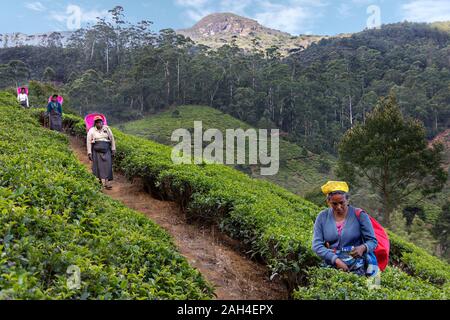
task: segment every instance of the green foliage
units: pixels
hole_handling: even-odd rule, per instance
[[[29,93],[30,105],[34,107],[39,107],[43,108],[47,106],[48,98],[54,94],[60,94],[59,89],[51,83],[44,83],[37,81],[29,81]]]
[[[244,130],[252,128],[248,123],[244,122],[213,108],[205,106],[179,106],[157,114],[149,116],[141,120],[129,122],[119,125],[120,129],[127,133],[152,140],[167,145],[174,145],[179,142],[171,142],[171,136],[173,131],[179,128],[185,128],[191,132],[194,130],[194,121],[202,120],[203,130],[207,130],[212,128],[220,130],[225,135],[226,129],[236,129],[240,128]],[[334,160],[333,156],[311,154],[305,149],[281,137],[280,142],[280,169],[278,174],[273,176],[259,176],[260,169],[256,166],[251,167],[246,165],[236,169],[247,172],[254,177],[265,179],[276,183],[297,194],[303,194],[309,189],[311,184],[319,182],[325,182],[333,176],[329,174],[329,166]]]
[[[67,138],[60,134],[42,129],[29,113],[16,106],[15,97],[9,94],[0,93],[0,299],[207,299],[212,297],[212,289],[177,251],[169,235],[147,218],[102,195],[97,181],[76,159],[68,148]],[[81,272],[81,289],[70,289],[67,284],[67,268],[72,265],[79,267]],[[66,121],[73,119],[69,115]]]
[[[30,76],[30,70],[28,66],[23,61],[14,59],[5,64],[0,64],[0,88],[4,88],[6,87],[13,86],[17,87],[26,84]]]
[[[258,257],[266,263],[272,273],[280,275],[292,290],[308,281],[314,281],[314,275],[308,277],[307,271],[312,267],[318,266],[320,261],[311,248],[313,224],[320,208],[269,182],[251,179],[246,175],[228,167],[220,165],[174,165],[170,158],[171,148],[151,141],[124,134],[118,130],[114,129],[117,145],[116,166],[129,177],[141,177],[149,189],[154,195],[164,199],[176,201],[186,213],[188,218],[218,225],[222,231],[246,245],[250,254]],[[408,278],[401,270],[395,273],[402,283],[412,282],[402,292],[400,287],[392,298],[418,299],[430,297],[444,298],[436,294],[441,288],[447,288],[450,271],[447,264],[391,233],[393,263],[412,275]],[[81,126],[76,132],[84,138],[85,132]],[[413,288],[417,284],[419,293]],[[428,293],[420,291],[426,289]]]
[[[411,300],[447,300],[450,293],[448,286],[442,290],[423,280],[409,276],[397,268],[393,267],[389,267],[381,275],[381,281],[378,288],[371,287],[372,284],[368,278],[359,276],[334,269],[328,269],[312,268],[308,273],[309,285],[296,290],[293,295],[294,299],[307,300]]]
[[[404,119],[393,95],[391,95],[386,98],[382,98],[376,108],[368,117],[365,124],[357,125],[346,133],[339,146],[338,175],[354,183],[361,179],[368,181],[378,197],[383,207],[382,211],[385,225],[390,226],[390,215],[393,210],[406,201],[411,194],[421,192],[426,196],[441,191],[447,179],[447,175],[441,167],[442,161],[442,145],[433,145],[433,148],[428,148],[423,125],[418,121],[410,119]]]
[[[56,73],[51,67],[47,67],[44,71],[43,77],[43,81],[48,81],[46,82],[54,81],[56,78]]]
[[[433,232],[438,240],[444,253],[444,254],[448,254],[450,250],[450,238],[449,234],[450,226],[450,201],[443,205],[441,214],[438,218],[434,227],[433,228]]]
[[[401,267],[406,272],[413,276],[419,277],[436,285],[443,285],[449,282],[450,270],[450,266],[441,260],[431,255],[423,249],[420,248],[405,240],[392,232],[388,232],[391,246],[390,251],[390,262]]]

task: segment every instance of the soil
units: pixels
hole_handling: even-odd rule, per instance
[[[173,202],[161,201],[153,198],[149,193],[145,192],[142,182],[138,180],[130,181],[122,174],[114,172],[113,190],[104,190],[104,193],[121,202],[130,208],[140,212],[165,229],[172,237],[180,253],[187,259],[191,266],[199,270],[204,277],[214,286],[217,299],[222,300],[275,300],[288,299],[288,290],[281,280],[276,278],[271,281],[267,267],[256,261],[251,260],[240,251],[239,243],[234,241],[218,231],[216,227],[188,224],[178,205]],[[78,158],[86,167],[90,168],[90,162],[86,154],[85,146],[81,140],[70,136],[70,146]]]

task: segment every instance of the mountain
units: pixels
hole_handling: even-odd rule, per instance
[[[62,46],[66,45],[71,36],[74,33],[70,31],[63,31],[61,32],[53,32],[30,35],[19,33],[0,34],[0,48],[16,47],[23,46],[49,46],[53,45]]]
[[[231,13],[215,13],[207,16],[202,19],[192,27],[188,29],[177,30],[178,33],[190,38],[197,43],[209,46],[213,48],[217,48],[230,43],[234,40],[238,46],[244,49],[250,50],[253,46],[252,39],[258,39],[260,49],[265,49],[275,45],[281,48],[282,55],[286,55],[292,50],[301,50],[322,39],[329,37],[323,36],[314,36],[310,35],[292,36],[291,34],[263,26],[254,20]]]

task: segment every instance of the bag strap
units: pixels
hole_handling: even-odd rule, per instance
[[[361,228],[361,222],[360,217],[362,212],[366,212],[363,209],[359,208],[355,208],[355,214],[357,218],[360,225],[360,230]],[[365,242],[364,236],[362,236],[362,241]]]
[[[361,213],[365,211],[364,210],[360,208],[355,208],[355,213],[359,221]]]
[[[109,127],[110,126],[105,126],[105,130],[106,129],[109,140],[112,142],[112,132]]]

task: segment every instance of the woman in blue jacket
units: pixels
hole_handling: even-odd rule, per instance
[[[313,243],[312,248],[324,261],[327,266],[331,266],[344,271],[350,271],[361,275],[365,275],[365,257],[366,253],[372,253],[377,246],[377,242],[372,224],[367,213],[361,212],[359,219],[354,211],[357,209],[349,205],[348,185],[344,182],[339,182],[331,181],[322,187],[322,191],[327,197],[327,203],[329,208],[321,212],[317,218],[314,227]]]
[[[50,122],[50,129],[53,130],[61,132],[62,130],[62,113],[63,113],[61,104],[58,101],[58,95],[54,94],[52,98],[47,107],[47,112]]]

